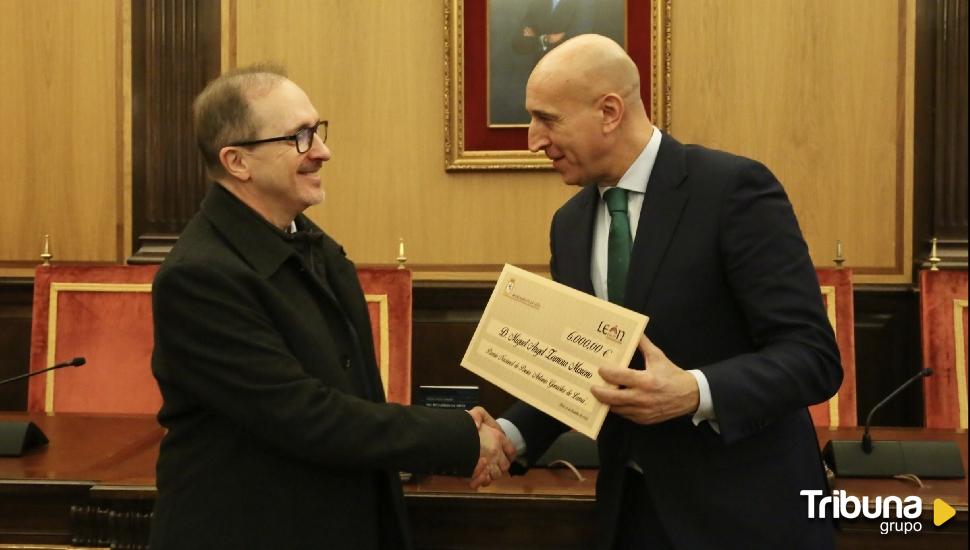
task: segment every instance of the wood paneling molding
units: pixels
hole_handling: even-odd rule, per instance
[[[966,153],[968,145],[968,62],[967,53],[968,41],[967,2],[963,0],[934,0],[919,3],[917,15],[918,40],[917,45],[917,61],[919,65],[916,100],[922,119],[916,130],[917,162],[916,214],[919,221],[915,228],[918,245],[915,261],[923,269],[929,265],[931,238],[938,238],[937,256],[942,260],[941,267],[966,269],[968,264],[968,158]]]
[[[968,177],[967,135],[968,131],[968,53],[967,2],[963,0],[944,0],[938,25],[938,39],[937,90],[938,100],[937,135],[942,138],[942,147],[938,154],[936,217],[937,236],[944,239],[962,239],[966,244],[968,225],[968,203],[967,199]]]
[[[207,179],[194,137],[191,110],[193,100],[206,83],[220,73],[220,33],[221,9],[219,0],[148,0],[133,3],[132,20],[132,70],[134,102],[133,129],[135,148],[133,154],[133,220],[138,249],[129,261],[133,263],[160,262],[180,231],[197,210],[205,191]]]

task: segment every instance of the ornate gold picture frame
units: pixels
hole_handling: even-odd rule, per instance
[[[541,153],[532,153],[526,149],[527,129],[520,125],[489,124],[488,104],[489,22],[494,0],[444,0],[445,40],[444,56],[445,170],[551,169],[551,162]],[[654,123],[664,130],[670,125],[670,34],[671,0],[622,0],[625,20],[625,47],[640,68],[642,96]]]

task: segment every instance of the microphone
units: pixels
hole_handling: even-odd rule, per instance
[[[857,440],[844,441],[830,440],[825,446],[822,452],[823,457],[838,477],[855,477],[872,478],[891,477],[902,474],[912,474],[927,478],[965,478],[960,450],[954,441],[908,440],[895,440],[873,441],[869,433],[872,419],[875,413],[904,390],[917,381],[932,375],[933,369],[924,368],[875,405],[867,416],[861,441]]]
[[[19,380],[28,378],[50,371],[70,366],[75,367],[79,367],[87,363],[85,357],[76,357],[70,360],[62,362],[41,370],[30,372],[0,381],[0,386]]]
[[[0,421],[0,457],[21,457],[25,451],[48,444],[49,440],[36,424],[31,421],[11,420],[13,421]],[[38,375],[46,372],[70,366],[79,367],[86,364],[86,359],[82,357],[76,357],[68,361],[65,361],[44,369],[16,376],[0,381],[0,386],[23,379]]]
[[[887,403],[908,387],[918,380],[927,377],[932,376],[933,372],[932,368],[925,368],[905,382],[873,407],[870,411],[866,419],[863,437],[861,442],[863,450],[866,454],[871,454],[873,449],[872,441],[869,432],[872,418],[875,413]]]

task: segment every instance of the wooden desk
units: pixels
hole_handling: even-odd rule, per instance
[[[20,458],[0,458],[0,549],[5,544],[48,544],[142,548],[147,540],[151,509],[155,497],[154,468],[163,431],[152,416],[121,416],[26,413],[0,413],[0,419],[31,419],[47,434],[52,444]],[[585,481],[576,481],[568,470],[533,469],[524,477],[505,478],[479,491],[470,491],[462,480],[436,476],[420,477],[404,486],[416,548],[432,549],[483,548],[592,548],[595,471],[584,470]],[[834,486],[856,496],[920,495],[926,507],[922,533],[882,536],[875,520],[841,522],[838,548],[967,548],[967,479],[957,480],[926,480],[922,489],[907,481],[893,480],[839,479]],[[873,431],[874,438],[951,439],[958,441],[967,467],[967,432],[880,428]],[[940,529],[932,527],[932,499],[940,497],[959,511],[956,517]],[[858,439],[860,430],[819,430],[820,445],[831,439]]]
[[[151,509],[155,496],[155,465],[163,430],[152,416],[126,416],[26,413],[0,413],[0,419],[32,420],[46,433],[51,444],[19,458],[0,458],[0,549],[5,544],[71,544],[82,546],[144,548],[147,543]],[[589,548],[593,530],[587,519],[594,511],[595,471],[583,471],[588,478],[580,483],[570,471],[537,469],[522,477],[506,478],[476,492],[460,479],[441,476],[422,476],[404,486],[416,548],[532,548]],[[497,547],[471,541],[492,541],[497,534],[501,538]]]
[[[46,447],[32,451],[19,458],[0,458],[0,543],[105,545],[113,540],[121,542],[147,540],[148,522],[155,493],[154,483],[158,446],[164,432],[152,416],[118,416],[63,414],[48,416],[43,413],[0,413],[0,419],[31,419],[44,431],[51,443]],[[106,506],[101,496],[115,487],[129,494],[130,498]]]
[[[512,478],[506,477],[476,492],[470,490],[465,480],[433,475],[405,485],[405,495],[416,548],[443,549],[527,548],[532,549],[590,549],[594,540],[595,470],[583,470],[584,481],[577,481],[573,473],[566,469],[533,469],[524,476]]]

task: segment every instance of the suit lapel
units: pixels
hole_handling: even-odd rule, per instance
[[[564,228],[556,238],[562,239],[556,248],[556,253],[562,256],[556,263],[557,270],[554,274],[558,282],[589,294],[594,294],[590,271],[594,223],[599,196],[596,186],[588,186],[581,190],[576,201],[569,203],[567,208],[561,211],[562,220],[559,225]]]
[[[644,199],[632,252],[630,270],[628,274],[625,305],[641,312],[645,306],[660,266],[666,254],[690,194],[679,186],[686,179],[685,154],[683,146],[668,135],[664,134],[649,181]]]

